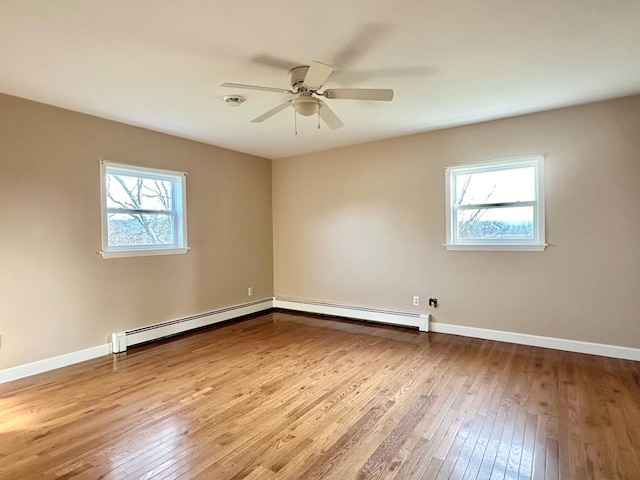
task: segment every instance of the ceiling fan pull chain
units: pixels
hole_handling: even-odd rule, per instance
[[[294,130],[296,137],[298,133],[297,130],[297,113],[294,108]]]
[[[320,108],[322,108],[322,105],[319,105],[318,111],[317,114],[317,123],[318,121],[317,128],[319,129],[321,128],[320,123]]]

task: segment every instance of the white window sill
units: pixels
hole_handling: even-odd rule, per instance
[[[468,244],[464,245],[456,244],[445,244],[447,250],[479,251],[544,251],[549,244],[474,244]]]
[[[102,251],[98,252],[106,259],[111,258],[120,258],[129,257],[148,256],[165,255],[186,254],[190,250],[189,246],[184,248],[149,249],[131,250],[109,251]]]

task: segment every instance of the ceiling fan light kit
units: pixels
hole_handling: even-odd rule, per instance
[[[392,100],[394,92],[390,89],[328,89],[323,92],[318,92],[333,71],[333,67],[321,62],[313,61],[310,66],[299,66],[289,70],[288,74],[291,90],[269,87],[232,83],[222,83],[223,87],[248,89],[262,91],[291,94],[295,97],[255,118],[251,123],[261,123],[291,105],[298,114],[305,116],[310,116],[316,114],[333,130],[344,126],[342,122],[326,103],[319,99],[315,95],[330,99],[340,99],[386,101]]]
[[[310,95],[304,95],[293,99],[292,104],[297,113],[304,116],[310,116],[316,114],[318,110],[320,100]]]

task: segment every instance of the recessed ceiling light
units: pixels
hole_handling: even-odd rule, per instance
[[[224,100],[227,105],[236,107],[239,106],[246,101],[246,98],[242,96],[238,95],[227,95],[223,97]]]

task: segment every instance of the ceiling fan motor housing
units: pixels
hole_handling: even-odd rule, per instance
[[[299,92],[300,96],[292,100],[292,105],[298,114],[305,116],[310,116],[315,114],[318,112],[319,104],[319,100],[312,96],[313,91],[308,90],[308,88],[303,84],[310,66],[299,66],[290,70],[288,74],[291,86],[294,91]]]
[[[290,84],[293,90],[296,91],[303,87],[305,78],[308,70],[310,66],[299,66],[292,69],[288,72]]]

